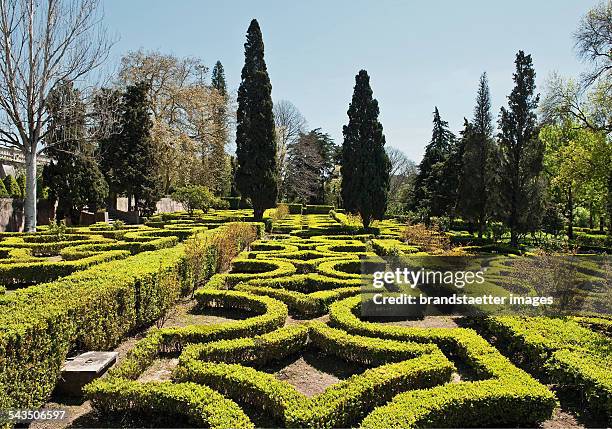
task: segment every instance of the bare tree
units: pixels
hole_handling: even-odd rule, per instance
[[[279,175],[279,183],[283,183],[286,172],[288,146],[296,141],[304,130],[307,123],[305,119],[295,105],[286,100],[281,100],[273,105],[273,109],[277,142],[277,167]],[[280,196],[282,199],[284,192],[280,188]]]
[[[609,78],[612,73],[612,2],[608,0],[599,4],[587,12],[580,22],[578,29],[574,35],[576,48],[579,58],[592,64],[592,69],[583,75],[585,86],[589,86],[603,78]]]
[[[106,59],[112,43],[107,37],[98,0],[0,0],[0,144],[17,148],[24,154],[26,167],[25,226],[26,231],[36,231],[36,182],[37,156],[42,151],[49,118],[46,106],[49,93],[58,85],[67,82],[75,82],[83,79]]]
[[[314,199],[322,193],[325,179],[324,173],[325,165],[325,161],[320,138],[326,136],[317,129],[307,134],[301,133],[289,146],[287,158],[287,164],[285,180],[286,196],[290,201],[297,201],[308,204]]]
[[[389,158],[391,164],[390,179],[390,185],[389,194],[392,199],[397,197],[400,188],[410,181],[416,174],[416,164],[411,160],[400,150],[391,146],[387,146],[385,149]]]
[[[554,72],[548,80],[544,99],[540,108],[546,121],[571,118],[583,127],[596,131],[602,131],[608,134],[612,132],[612,1],[608,0],[599,4],[589,11],[581,20],[577,30],[574,34],[575,46],[579,58],[591,66],[590,70],[586,71],[579,82],[563,78]]]
[[[545,92],[540,108],[545,123],[563,119],[571,119],[577,122],[582,127],[595,131],[612,132],[612,94],[607,94],[604,86],[608,84],[603,81],[596,83],[593,91],[587,92],[585,87],[578,84],[571,79],[565,79],[554,72],[547,80]]]

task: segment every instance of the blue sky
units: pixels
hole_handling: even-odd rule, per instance
[[[556,71],[568,76],[577,76],[584,67],[575,57],[572,35],[581,16],[597,2],[589,0],[437,1],[348,0],[298,1],[104,0],[105,19],[111,33],[120,37],[112,52],[111,61],[117,63],[125,52],[141,48],[200,58],[211,67],[218,58],[224,64],[228,85],[232,91],[238,88],[243,60],[243,42],[250,19],[258,18],[264,37],[266,62],[272,83],[274,100],[287,99],[294,103],[306,118],[310,128],[320,127],[340,144],[356,73],[364,67],[369,72],[374,95],[378,100],[387,144],[401,149],[411,158],[418,162],[430,138],[432,111],[436,105],[455,133],[460,130],[464,116],[471,117],[478,78],[483,71],[488,72],[495,115],[511,90],[514,55],[520,49],[532,54],[540,91],[549,72]]]

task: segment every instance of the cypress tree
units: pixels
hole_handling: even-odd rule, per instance
[[[388,195],[391,164],[384,149],[385,141],[382,124],[378,121],[379,109],[377,100],[373,98],[368,75],[365,70],[360,70],[357,76],[352,99],[348,111],[349,123],[343,127],[344,140],[342,145],[341,162],[341,174],[342,178],[341,191],[344,206],[349,212],[360,213],[363,222],[363,226],[367,228],[373,219],[382,219],[386,209]]]
[[[471,123],[466,122],[462,137],[464,143],[463,166],[461,178],[461,194],[460,213],[465,219],[476,224],[479,238],[481,238],[489,218],[493,215],[495,207],[495,188],[497,181],[498,150],[493,137],[493,129],[490,95],[486,73],[483,73],[480,78],[473,119]]]
[[[265,209],[275,206],[277,197],[276,146],[271,94],[271,86],[264,58],[264,45],[261,32],[257,21],[253,18],[247,32],[247,40],[245,44],[245,64],[242,70],[240,86],[238,92],[237,128],[236,133],[236,154],[238,165],[236,172],[236,184],[243,197],[250,198],[253,206],[255,219],[261,220]]]
[[[445,214],[449,207],[449,199],[452,192],[444,176],[447,171],[446,161],[453,152],[456,137],[448,128],[448,123],[442,119],[436,106],[433,115],[433,128],[431,142],[426,146],[424,156],[418,168],[418,173],[415,179],[414,191],[412,201],[409,207],[420,212],[427,223],[430,216],[437,216]]]
[[[120,106],[121,110],[120,127],[120,132],[101,142],[102,164],[105,176],[109,178],[111,192],[127,194],[130,203],[128,208],[132,210],[134,206],[143,215],[151,215],[155,210],[156,204],[162,194],[162,189],[159,168],[156,159],[151,135],[152,121],[150,117],[151,106],[148,95],[149,89],[147,83],[140,83],[133,85],[129,85],[121,96]],[[135,204],[132,206],[132,196]]]
[[[206,167],[210,173],[210,181],[209,188],[218,196],[223,195],[228,192],[230,177],[230,167],[225,150],[229,135],[228,124],[228,106],[229,98],[227,92],[224,69],[220,61],[217,61],[212,72],[211,86],[218,92],[219,98],[213,110],[212,120],[213,128],[213,133],[212,146],[208,155],[202,159],[207,162]]]
[[[508,98],[508,110],[502,106],[499,123],[500,132],[498,136],[500,141],[501,157],[500,169],[503,179],[500,184],[500,193],[503,199],[504,210],[507,223],[511,231],[511,245],[517,245],[519,234],[537,227],[538,213],[540,207],[540,190],[539,175],[542,170],[543,158],[543,147],[538,138],[536,126],[536,110],[539,99],[539,94],[535,95],[535,71],[532,64],[531,56],[519,50],[515,60],[516,70],[513,76],[515,86]]]

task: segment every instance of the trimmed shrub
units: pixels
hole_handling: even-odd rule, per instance
[[[296,215],[301,215],[302,213],[302,204],[296,203],[290,203],[288,204],[287,205],[289,210],[289,214]]]
[[[104,414],[123,421],[127,418],[137,421],[140,426],[144,422],[156,425],[160,423],[176,424],[176,417],[183,417],[187,422],[195,427],[200,427],[224,429],[231,428],[254,428],[254,425],[237,404],[208,387],[193,383],[185,383],[157,382],[141,383],[120,379],[114,379],[109,382],[97,383],[87,386],[87,396],[91,399],[93,408]]]
[[[334,209],[334,206],[330,205],[306,205],[304,209],[304,214],[329,214],[330,211]]]

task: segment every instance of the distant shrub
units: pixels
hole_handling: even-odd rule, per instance
[[[222,200],[226,201],[229,205],[229,209],[234,210],[235,210],[239,209],[241,197],[222,197]]]
[[[448,236],[436,229],[429,229],[423,224],[417,224],[415,225],[407,225],[403,232],[403,240],[409,244],[418,246],[420,250],[430,253],[437,254],[449,251],[452,247]]]
[[[187,211],[192,215],[194,210],[202,210],[205,214],[215,202],[215,198],[211,192],[205,186],[197,185],[189,185],[184,187],[180,187],[176,189],[172,196],[176,201],[180,202]]]
[[[125,228],[126,224],[121,220],[115,220],[112,226],[114,230],[121,230]]]
[[[62,241],[65,239],[67,232],[67,228],[66,224],[64,220],[59,221],[51,220],[47,229],[47,232],[51,235],[55,236],[55,241]]]
[[[276,209],[272,211],[271,216],[271,217],[273,221],[277,221],[286,218],[290,213],[289,208],[287,204],[282,203],[277,205]]]

